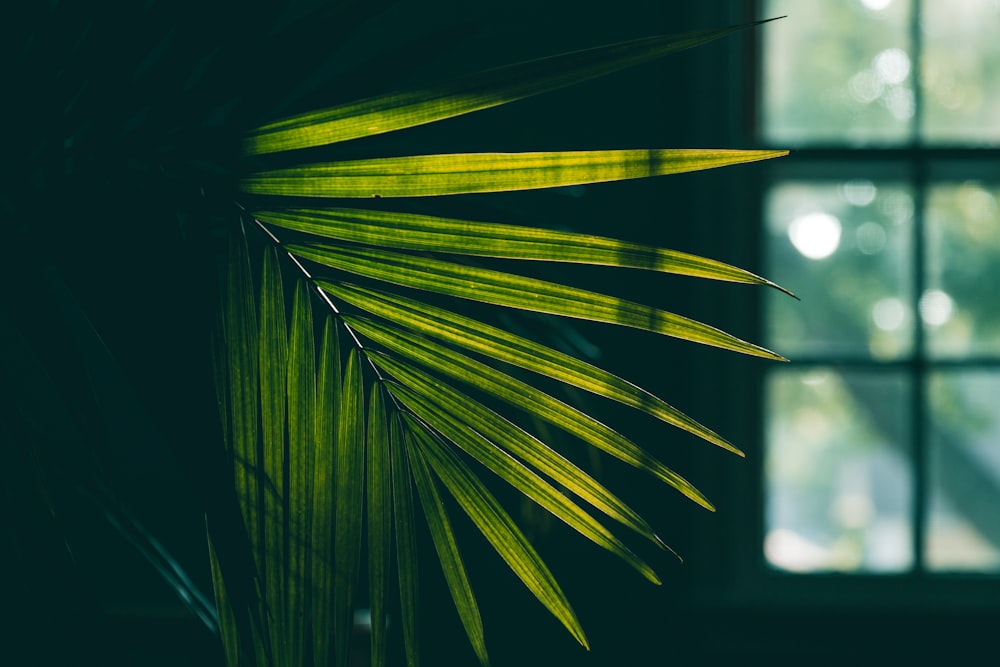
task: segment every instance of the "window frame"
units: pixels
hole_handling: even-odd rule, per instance
[[[926,379],[931,368],[1000,368],[1000,358],[932,359],[925,355],[922,326],[914,325],[913,352],[889,364],[875,360],[813,358],[790,360],[790,367],[828,366],[835,360],[837,367],[900,368],[912,376],[909,416],[914,477],[913,535],[914,561],[907,571],[892,573],[787,572],[769,566],[764,555],[766,411],[765,384],[774,364],[739,364],[730,393],[746,406],[732,421],[743,437],[736,437],[746,451],[750,473],[738,466],[709,465],[728,491],[715,528],[705,538],[727,552],[710,557],[700,570],[695,596],[698,603],[712,607],[781,610],[883,610],[887,611],[1000,613],[1000,572],[932,572],[925,570],[923,550],[928,494],[926,412]],[[791,175],[805,180],[817,174],[845,173],[852,162],[866,162],[871,172],[892,170],[914,189],[913,260],[919,268],[926,257],[923,213],[931,184],[957,181],[943,174],[974,174],[984,182],[1000,184],[1000,172],[988,174],[989,163],[1000,163],[1000,147],[921,146],[918,139],[920,106],[919,86],[914,86],[917,107],[912,138],[906,146],[849,148],[845,146],[792,147],[791,156],[761,165],[748,176],[746,189],[733,198],[752,212],[752,242],[738,257],[767,276],[764,217],[767,189]],[[728,119],[736,140],[759,148],[789,148],[768,143],[763,131],[762,115],[763,65],[762,32],[766,25],[746,38],[742,52],[732,48],[732,87],[738,96]],[[766,297],[758,291],[749,297],[754,340],[765,341]],[[750,22],[762,16],[763,1],[753,0],[729,11],[734,22]],[[923,269],[912,271],[913,308],[926,287]],[[918,81],[920,67],[916,64],[910,76]],[[848,178],[864,178],[864,174],[853,173]],[[919,50],[919,33],[912,44]],[[920,18],[911,19],[915,30]],[[746,239],[745,229],[736,234]]]

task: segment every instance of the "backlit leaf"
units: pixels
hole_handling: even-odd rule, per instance
[[[787,155],[786,150],[677,149],[637,149],[632,150],[576,151],[519,153],[477,153],[410,156],[313,164],[256,173],[242,180],[239,187],[248,194],[336,198],[414,197],[537,189],[632,179],[688,172],[752,162]]]

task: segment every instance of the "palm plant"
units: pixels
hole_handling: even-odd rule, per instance
[[[81,620],[96,618],[70,526],[84,504],[134,546],[208,628],[219,626],[230,665],[347,664],[354,608],[365,597],[372,612],[372,663],[385,664],[390,590],[398,582],[398,617],[409,665],[419,662],[417,556],[422,514],[460,619],[481,662],[487,661],[483,627],[452,517],[458,507],[537,599],[585,646],[587,637],[561,588],[500,498],[522,496],[658,584],[653,568],[605,525],[608,519],[667,549],[650,524],[562,451],[560,433],[627,463],[710,509],[710,501],[679,475],[560,391],[609,399],[737,453],[736,446],[639,387],[516,327],[518,312],[612,323],[770,359],[778,356],[702,323],[651,307],[538,278],[538,265],[561,263],[629,268],[776,287],[750,272],[683,253],[571,232],[465,219],[436,211],[439,196],[559,187],[686,172],[776,157],[781,151],[641,150],[423,155],[353,159],[378,136],[490,108],[602,76],[731,34],[743,27],[637,40],[514,65],[274,121],[340,76],[341,90],[392,88],[328,66],[338,43],[392,0],[281,3],[53,1],[19,4],[0,30],[9,102],[0,109],[6,134],[0,204],[9,251],[0,266],[9,294],[0,308],[0,374],[14,399],[0,403],[3,505],[11,521],[2,544],[25,575],[16,598],[39,610],[73,590],[81,601],[64,623],[82,643],[91,634]],[[193,504],[207,513],[218,614],[157,535],[156,510],[174,515]],[[175,458],[198,484],[197,503],[156,475]],[[45,646],[59,665],[82,654],[74,641],[64,651],[34,629],[25,643]],[[212,361],[196,353],[214,316],[214,397],[206,381]],[[211,288],[221,255],[226,256],[219,305]]]
[[[416,515],[422,511],[456,609],[480,663],[488,662],[482,622],[447,507],[445,491],[528,589],[585,648],[588,644],[582,626],[551,572],[491,489],[492,477],[505,482],[603,549],[612,552],[656,585],[658,574],[594,516],[594,511],[669,550],[645,520],[606,487],[522,424],[549,424],[648,474],[710,510],[713,506],[693,485],[620,433],[516,373],[525,371],[628,406],[733,452],[741,452],[722,437],[636,385],[571,355],[466,314],[465,300],[518,310],[620,325],[774,360],[782,357],[702,323],[630,301],[495,268],[492,259],[616,266],[776,287],[761,277],[715,261],[679,252],[570,232],[411,213],[389,200],[558,187],[694,171],[776,157],[784,152],[688,149],[422,155],[289,164],[283,153],[322,147],[429,123],[543,93],[714,40],[741,27],[625,42],[495,69],[429,87],[370,98],[269,123],[247,133],[242,146],[253,170],[239,181],[242,230],[231,241],[216,348],[216,373],[221,411],[250,553],[240,581],[213,552],[213,570],[229,664],[346,665],[365,552],[374,665],[385,664],[389,586],[394,549],[407,663],[418,665]],[[256,264],[247,249],[248,245],[265,245]]]

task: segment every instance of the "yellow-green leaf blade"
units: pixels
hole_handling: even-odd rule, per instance
[[[680,412],[655,395],[617,376],[586,362],[523,337],[441,308],[377,290],[348,284],[323,283],[323,288],[336,298],[412,330],[546,376],[644,412],[742,456],[742,452],[716,433]]]
[[[413,424],[411,428],[423,454],[433,470],[465,512],[513,571],[536,597],[564,626],[583,647],[589,648],[585,634],[568,601],[544,562],[507,513],[462,460],[446,447],[442,446],[433,435]]]
[[[704,44],[749,26],[735,26],[722,29],[697,31],[684,34],[642,38],[511,65],[464,76],[444,83],[417,90],[384,95],[300,115],[266,125],[251,132],[244,141],[244,149],[247,154],[262,154],[328,144],[420,125],[507,103],[598,77],[678,51]]]
[[[586,414],[534,387],[477,361],[441,346],[394,329],[355,317],[345,317],[355,330],[397,354],[419,362],[436,371],[450,376],[526,411],[578,437],[586,442],[639,469],[648,472],[707,509],[715,510],[708,499],[689,482],[620,434]],[[660,542],[648,526],[643,522],[637,526],[629,525],[654,541]],[[534,455],[536,448],[528,448],[528,456]],[[545,463],[532,463],[540,468]]]
[[[423,215],[364,209],[329,208],[256,211],[254,216],[264,222],[288,229],[356,243],[409,250],[443,252],[514,259],[567,262],[633,268],[749,284],[760,284],[786,290],[757,275],[721,262],[685,253],[602,237],[557,230],[463,220]]]
[[[632,150],[449,154],[383,158],[314,164],[257,173],[243,179],[239,187],[248,194],[335,198],[412,197],[538,189],[675,174],[752,162],[786,155],[787,151],[777,150],[682,149],[638,149]]]
[[[621,558],[652,582],[659,583],[657,575],[604,526],[544,479],[460,418],[453,415],[449,404],[449,410],[442,409],[437,399],[445,394],[427,398],[403,385],[391,385],[390,392],[418,417],[492,471],[502,479],[591,541]],[[408,381],[413,381],[413,376],[383,355],[377,355],[377,363],[393,374],[398,373]],[[496,435],[496,431],[486,428],[491,435]],[[473,423],[477,422],[477,415],[472,415]]]
[[[631,327],[760,357],[779,360],[784,358],[759,346],[749,343],[708,325],[671,313],[619,298],[523,276],[376,249],[289,245],[287,249],[297,256],[345,271],[400,285],[503,306]]]
[[[489,665],[481,617],[458,547],[445,507],[425,461],[416,447],[410,442],[406,448],[410,466],[426,520],[455,606],[475,652],[482,665]]]

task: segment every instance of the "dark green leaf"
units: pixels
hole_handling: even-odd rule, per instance
[[[384,403],[381,386],[376,383],[371,387],[367,439],[368,468],[367,472],[368,484],[368,558],[372,643],[371,666],[384,667],[386,660],[386,616],[385,599],[391,549],[392,521],[391,511],[390,450],[388,416]]]
[[[348,664],[350,639],[353,622],[354,584],[359,575],[365,491],[364,493],[365,438],[363,382],[359,354],[356,348],[351,348],[343,378],[343,391],[338,413],[335,478],[335,512],[334,549],[335,567],[334,590],[334,640],[335,666],[344,667]]]

